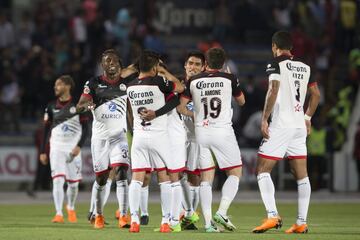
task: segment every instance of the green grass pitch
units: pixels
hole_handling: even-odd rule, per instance
[[[296,214],[297,208],[295,204],[279,204],[278,208],[283,218],[284,224],[282,229],[278,230],[271,230],[263,234],[252,234],[251,229],[261,222],[261,220],[264,216],[264,210],[262,204],[246,204],[240,203],[232,205],[229,212],[232,216],[232,220],[238,229],[234,233],[228,232],[217,234],[209,234],[205,233],[201,221],[198,225],[201,229],[198,231],[184,231],[180,233],[164,234],[152,232],[154,228],[158,227],[160,220],[160,208],[159,204],[152,204],[149,206],[150,212],[150,222],[148,226],[142,226],[140,233],[134,234],[130,234],[127,229],[118,229],[114,215],[116,204],[108,204],[105,209],[105,216],[110,225],[107,225],[105,229],[99,230],[94,230],[86,220],[88,204],[78,204],[77,209],[79,221],[76,225],[65,222],[65,224],[52,224],[50,221],[54,213],[54,208],[52,204],[32,205],[0,205],[0,239],[8,240],[13,239],[36,239],[59,240],[64,239],[89,240],[93,239],[130,240],[135,239],[142,240],[146,239],[153,240],[161,239],[202,240],[218,239],[216,240],[267,239],[325,239],[329,240],[340,239],[360,239],[360,204],[339,203],[335,204],[313,204],[310,206],[309,221],[309,233],[298,235],[286,235],[284,232],[294,221]],[[214,204],[214,210],[218,206]]]

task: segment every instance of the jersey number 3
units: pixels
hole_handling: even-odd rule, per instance
[[[204,110],[204,119],[208,119],[208,115],[210,115],[210,117],[215,119],[216,118],[220,115],[221,109],[221,99],[217,97],[212,97],[209,102],[208,97],[203,97],[205,98],[201,98],[201,103],[203,104]],[[209,107],[211,112],[209,113]]]

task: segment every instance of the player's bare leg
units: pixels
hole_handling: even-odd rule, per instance
[[[149,186],[151,179],[151,172],[147,172],[145,176],[144,182],[141,191],[140,209],[141,213],[140,224],[143,225],[148,225],[149,219],[148,206],[149,190]]]
[[[242,174],[242,167],[236,167],[225,171],[228,176],[222,188],[222,196],[218,210],[214,216],[214,221],[224,226],[226,230],[233,231],[237,228],[231,223],[231,222],[227,214],[227,212],[230,206],[238,191],[239,182]]]
[[[270,174],[274,166],[276,165],[277,161],[263,158],[258,156],[257,166],[256,171],[258,184],[261,195],[267,214],[267,219],[264,220],[262,225],[261,225],[251,230],[255,233],[262,233],[272,228],[280,228],[282,225],[282,221],[278,213],[275,200],[275,188]]]
[[[116,186],[117,186],[116,190],[117,200],[118,198],[119,210],[120,214],[119,217],[118,226],[121,228],[128,228],[131,226],[128,222],[127,211],[128,213],[128,192],[129,190],[127,176],[127,172],[128,166],[118,166],[116,167],[115,168],[115,174]]]
[[[96,216],[95,221],[94,228],[100,229],[105,227],[104,226],[105,222],[103,214],[103,209],[104,203],[103,205],[105,194],[105,189],[106,185],[109,175],[109,171],[106,171],[99,174],[96,174],[95,188],[96,192]]]
[[[140,205],[141,189],[145,178],[146,172],[144,171],[137,171],[132,173],[132,179],[129,188],[129,201],[130,205],[131,221],[131,225],[129,231],[132,232],[138,232],[140,231],[140,227],[139,210]]]
[[[298,189],[298,212],[296,222],[290,229],[286,230],[286,233],[307,233],[308,231],[307,220],[307,216],[309,205],[311,192],[311,188],[308,176],[307,169],[307,163],[306,159],[295,159],[289,161],[292,172],[297,181]]]

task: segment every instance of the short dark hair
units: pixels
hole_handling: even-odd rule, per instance
[[[58,78],[59,79],[66,85],[70,86],[70,91],[74,90],[75,86],[75,83],[73,79],[70,75],[63,75]]]
[[[147,50],[144,50],[140,56],[139,61],[139,70],[142,72],[147,72],[151,70],[151,68],[152,68],[159,63],[160,55],[155,52]]]
[[[215,48],[210,48],[206,53],[205,55],[207,64],[209,68],[214,69],[221,69],[225,63],[226,57],[225,51],[221,48],[218,48],[214,47]]]
[[[293,46],[292,43],[291,35],[289,32],[285,31],[278,31],[274,33],[272,37],[272,43],[274,43],[277,47],[278,48],[282,50],[291,50]]]
[[[201,59],[202,64],[205,65],[205,57],[203,53],[199,51],[190,51],[187,55],[186,61],[188,61],[190,57],[195,57]]]
[[[114,49],[109,49],[105,50],[102,54],[102,58],[103,58],[107,55],[109,54],[113,54],[113,55],[117,56],[119,61],[120,67],[124,67],[123,66],[122,60],[119,53]]]

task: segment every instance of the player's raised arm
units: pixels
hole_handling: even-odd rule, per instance
[[[128,77],[133,74],[136,73],[138,73],[138,69],[136,68],[135,64],[132,64],[127,67],[122,69],[121,72],[121,77],[124,78]]]
[[[159,75],[164,77],[165,79],[170,81],[174,83],[174,87],[173,91],[175,92],[182,93],[184,90],[185,89],[183,85],[178,78],[173,75],[167,70],[162,66],[160,65],[158,65],[157,70]]]
[[[236,101],[237,101],[238,105],[243,106],[245,103],[245,97],[242,88],[241,88],[239,79],[234,75],[233,74],[232,85],[232,94]]]
[[[95,106],[93,102],[93,91],[90,86],[90,82],[88,80],[85,84],[83,92],[76,106],[76,112],[78,113],[82,113],[90,110],[94,108]]]
[[[311,85],[310,84],[308,91],[309,89],[310,95],[308,107],[305,114],[305,121],[307,129],[307,133],[309,136],[311,129],[311,118],[315,112],[319,103],[320,99],[320,92],[316,83]]]

